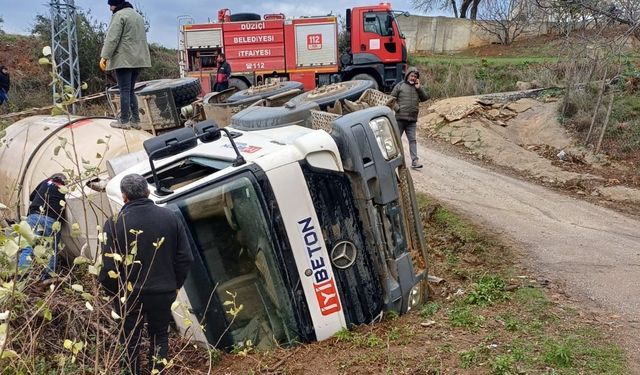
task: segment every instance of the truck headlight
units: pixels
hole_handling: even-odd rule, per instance
[[[380,117],[370,121],[369,125],[373,132],[378,145],[386,161],[387,160],[391,160],[398,156],[399,153],[399,149],[395,141],[393,134],[392,126],[389,120],[385,117]]]
[[[424,282],[421,281],[413,287],[410,291],[407,311],[410,311],[411,309],[420,305],[423,303],[424,295],[425,294],[424,287],[425,287]]]

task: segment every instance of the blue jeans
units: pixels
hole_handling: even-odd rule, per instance
[[[57,261],[57,251],[59,240],[59,233],[53,234],[53,224],[57,221],[54,219],[45,215],[35,214],[30,214],[27,218],[27,222],[37,236],[48,237],[53,236],[53,254],[49,261],[46,272],[55,272]],[[30,245],[22,250],[19,257],[18,266],[21,268],[30,266],[32,260],[27,258],[32,256],[33,250]]]
[[[8,102],[8,94],[4,89],[0,89],[0,104],[1,106],[4,102]]]
[[[140,70],[139,68],[123,68],[115,70],[120,96],[120,123],[128,123],[129,121],[136,122],[140,122],[138,102],[134,90],[136,81],[138,77]]]

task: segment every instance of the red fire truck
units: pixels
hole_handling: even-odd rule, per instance
[[[273,79],[300,81],[307,90],[333,82],[356,79],[374,81],[374,87],[384,91],[390,90],[402,77],[407,58],[406,44],[390,4],[383,3],[373,6],[355,7],[346,11],[346,36],[350,48],[339,54],[337,17],[331,15],[288,18],[281,14],[269,14],[262,16],[251,13],[231,14],[228,9],[219,10],[217,22],[194,24],[191,18],[181,19],[187,23],[180,25],[180,61],[181,75],[200,78],[203,93],[210,92],[215,82],[216,58],[219,53],[224,52],[233,72],[229,85],[241,89]]]

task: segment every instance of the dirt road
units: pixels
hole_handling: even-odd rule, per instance
[[[612,314],[621,316],[617,322],[627,326],[628,337],[622,340],[632,358],[630,363],[640,364],[640,222],[604,208],[565,196],[536,185],[509,177],[424,147],[419,147],[419,153],[425,166],[420,172],[412,173],[416,188],[444,202],[495,232],[513,240],[528,256],[529,266],[551,280],[563,282],[570,296],[583,303],[585,307],[603,308]]]

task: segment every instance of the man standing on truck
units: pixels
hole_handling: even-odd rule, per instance
[[[401,134],[405,132],[409,143],[410,154],[412,161],[411,167],[415,169],[424,167],[419,161],[417,153],[417,120],[419,109],[419,103],[428,100],[429,96],[420,82],[420,73],[415,67],[411,67],[406,71],[404,80],[396,85],[392,90],[391,95],[397,98],[396,118]]]
[[[30,193],[30,204],[28,210],[27,222],[37,236],[46,237],[52,237],[52,242],[53,254],[49,260],[46,272],[42,278],[49,278],[49,272],[55,272],[56,266],[58,245],[60,237],[60,231],[54,231],[54,224],[62,220],[65,205],[66,179],[65,175],[61,173],[57,173],[39,183],[35,189]],[[22,250],[19,256],[18,264],[19,268],[27,267],[32,263],[33,247],[29,246]]]
[[[140,374],[139,347],[141,343],[142,329],[145,322],[151,343],[148,357],[149,371],[157,370],[162,372],[168,353],[168,334],[169,324],[172,319],[171,306],[184,282],[193,262],[192,250],[185,228],[179,218],[171,210],[157,206],[149,198],[147,179],[137,174],[131,174],[122,178],[120,186],[124,205],[117,217],[108,219],[104,226],[104,234],[106,239],[102,244],[102,253],[103,265],[99,275],[99,279],[104,288],[116,297],[114,301],[115,312],[122,318],[123,325],[120,331],[120,343],[126,347],[126,354],[123,361],[126,368],[134,374]]]
[[[120,118],[110,125],[116,128],[128,129],[132,127],[139,128],[140,119],[137,100],[134,90],[137,79],[141,69],[151,67],[150,54],[146,36],[145,23],[141,15],[135,11],[130,3],[123,0],[107,0],[113,14],[101,53],[100,68],[105,71],[115,70],[120,97]]]
[[[226,61],[225,54],[221,52],[217,57],[217,68],[218,66],[216,77],[216,82],[214,86],[214,91],[219,92],[223,91],[229,88],[229,79],[232,73],[231,68],[228,62]]]

